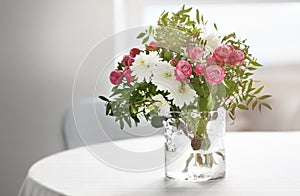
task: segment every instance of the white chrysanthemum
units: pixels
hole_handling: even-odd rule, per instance
[[[188,104],[187,105],[193,101],[197,95],[195,91],[187,84],[184,84],[180,82],[176,81],[177,82],[174,82],[173,88],[169,90],[170,94],[167,96],[169,99],[173,99],[173,103],[180,108],[184,106],[184,104]]]
[[[170,106],[164,97],[160,94],[157,95],[153,96],[152,99],[156,101],[158,101],[153,104],[153,105],[157,107],[158,109],[158,115],[161,116],[167,116],[169,114],[170,110]]]
[[[213,52],[218,46],[220,46],[221,43],[218,35],[216,34],[218,33],[212,32],[204,32],[203,39],[206,40],[207,40],[206,47],[206,48],[209,52]]]
[[[153,74],[152,83],[156,85],[158,90],[162,90],[163,91],[172,88],[174,82],[176,82],[176,79],[174,75],[174,67],[169,64],[169,63],[165,61],[160,63],[159,63],[156,68],[154,72],[153,70]]]
[[[152,73],[156,65],[159,63],[160,59],[157,52],[155,51],[153,52],[149,52],[149,54],[141,53],[135,57],[135,62],[134,60],[132,67],[131,65],[132,75],[137,77],[137,81],[140,82],[141,82],[145,79],[146,82],[149,82],[152,75]]]

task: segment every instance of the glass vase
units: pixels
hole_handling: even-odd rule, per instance
[[[226,112],[224,108],[219,108],[215,111],[203,112],[172,112],[164,123],[166,140],[165,147],[165,175],[167,179],[171,179],[183,181],[196,181],[194,182],[204,181],[221,178],[225,176],[225,153],[224,140],[226,123],[225,118]]]

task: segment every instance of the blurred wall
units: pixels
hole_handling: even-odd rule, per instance
[[[72,86],[75,74],[82,60],[94,44],[102,40],[113,32],[113,1],[109,0],[19,0],[0,0],[0,97],[0,196],[15,196],[31,164],[45,156],[60,151],[64,149],[61,126],[63,116],[67,108],[71,107]]]

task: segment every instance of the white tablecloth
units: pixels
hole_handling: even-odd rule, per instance
[[[268,133],[256,132],[248,132],[240,133],[235,132],[226,134],[226,153],[227,173],[224,179],[203,183],[183,183],[164,180],[164,173],[163,168],[146,172],[127,172],[112,168],[98,160],[84,147],[59,153],[46,158],[33,165],[29,171],[19,194],[21,196],[56,196],[60,195],[79,196],[120,195],[194,195],[227,196],[264,195],[277,196],[281,195],[290,196],[300,196],[300,132],[272,132]],[[133,139],[116,142],[129,148],[141,148],[133,141],[139,141],[139,144],[146,146],[161,142],[164,138],[155,137],[144,139]],[[107,143],[97,145],[99,149],[106,149]]]

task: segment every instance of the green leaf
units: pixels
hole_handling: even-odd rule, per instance
[[[253,64],[253,65],[258,67],[262,67],[263,65],[255,61],[252,61],[251,64]]]
[[[136,38],[139,39],[145,36],[145,32],[144,34],[143,32],[139,34]]]
[[[199,11],[200,10],[196,9],[196,20],[198,24],[200,24],[200,20]]]
[[[124,66],[125,66],[127,65],[122,65],[122,64],[118,62],[117,70],[118,69],[119,70],[123,70]]]
[[[186,12],[187,13],[191,11],[192,9],[192,7],[189,8],[185,10]]]
[[[234,33],[232,33],[230,34],[226,36],[225,35],[221,42],[223,42],[231,38],[236,38],[236,34]]]
[[[176,14],[181,14],[190,12],[192,9],[192,7],[191,7],[187,9],[186,10],[184,6],[183,5],[182,10],[181,10]]]
[[[231,113],[233,112],[230,112],[228,113],[230,118],[233,120],[235,119],[235,116]]]
[[[261,112],[262,106],[263,105],[259,104],[259,112]]]
[[[154,128],[158,128],[163,127],[163,122],[165,119],[165,117],[159,116],[153,116],[151,120],[151,124]]]
[[[139,124],[137,123],[141,123],[140,122],[139,118],[135,115],[131,115],[131,117],[134,121],[136,126]]]
[[[149,37],[148,35],[147,37],[143,39],[142,44],[145,44],[147,41],[148,43]]]
[[[111,97],[112,97],[122,92],[122,89],[117,89],[117,90],[113,92],[110,96]]]
[[[242,110],[248,110],[248,107],[242,104],[238,104],[237,107]]]
[[[217,25],[214,23],[214,27],[217,32],[218,30]]]
[[[225,83],[226,88],[226,92],[227,94],[231,94],[236,90],[237,86],[236,82],[235,82],[231,80],[226,80]]]
[[[251,89],[253,85],[253,80],[251,79],[248,86],[248,89]]]
[[[109,115],[111,110],[111,108],[112,108],[110,103],[109,102],[106,106],[106,115]]]
[[[149,34],[153,33],[153,27],[151,26],[149,26],[149,30],[148,28]]]
[[[255,94],[259,94],[262,90],[264,87],[265,86],[261,86],[261,87],[257,89],[254,93]]]
[[[111,101],[107,98],[103,96],[99,96],[100,99],[106,102],[110,102]]]
[[[193,21],[188,21],[188,23],[187,21],[185,25],[187,26],[191,26],[195,25],[195,22]]]
[[[268,104],[266,103],[262,103],[263,106],[271,110],[272,110],[272,107]]]
[[[121,118],[119,124],[120,122],[120,128],[123,129],[124,129],[124,122]]]
[[[252,110],[254,110],[258,102],[259,101],[255,100],[252,105]]]
[[[254,67],[253,67],[248,67],[247,69],[251,71],[254,71],[258,69]]]
[[[225,158],[224,154],[218,151],[214,153],[218,154],[217,155],[221,156],[224,161],[225,159]]]
[[[249,105],[252,101],[254,97],[250,97],[247,102],[247,105]]]
[[[253,75],[253,73],[250,73],[248,72],[244,74],[246,78],[247,78]]]
[[[215,106],[216,103],[213,97],[212,93],[210,93],[207,100],[207,110],[213,110]]]
[[[130,117],[125,117],[124,119],[125,121],[128,125],[130,128],[132,126]]]
[[[272,97],[272,95],[265,95],[260,97],[257,99],[262,100]]]
[[[167,12],[163,14],[161,18],[162,18],[162,20],[166,19],[167,18],[169,13]]]
[[[205,16],[201,15],[201,21],[204,25],[204,17]]]

